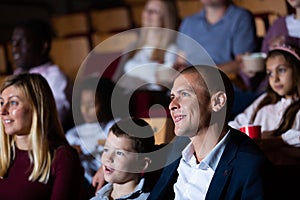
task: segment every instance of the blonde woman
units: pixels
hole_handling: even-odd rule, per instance
[[[139,36],[137,41],[128,48],[129,53],[123,55],[120,62],[118,69],[113,78],[116,83],[122,75],[126,73],[126,78],[120,84],[126,89],[131,90],[145,83],[153,83],[149,90],[158,89],[153,85],[161,83],[161,79],[159,77],[161,68],[172,68],[176,60],[176,52],[178,51],[175,40],[176,40],[176,35],[174,31],[177,30],[178,22],[178,14],[175,1],[171,0],[148,0],[142,13],[142,29],[139,29]],[[163,81],[171,83],[172,79]]]
[[[22,74],[9,77],[2,82],[0,89],[0,119],[1,123],[0,136],[0,199],[18,199],[21,197],[26,200],[39,199],[78,199],[81,180],[83,173],[77,152],[69,145],[64,136],[63,130],[59,120],[53,95],[49,86],[45,78],[38,74]]]

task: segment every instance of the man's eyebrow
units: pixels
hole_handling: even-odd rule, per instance
[[[194,89],[191,87],[184,87],[186,88],[181,88],[178,90],[171,92],[174,93],[180,93],[184,91],[194,92]]]

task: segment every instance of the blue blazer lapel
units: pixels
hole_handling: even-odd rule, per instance
[[[238,144],[235,143],[237,142],[234,137],[230,137],[230,139],[226,147],[220,160],[212,180],[209,187],[206,197],[206,199],[210,199],[214,200],[217,199],[221,199],[222,192],[225,187],[226,184],[228,179],[231,175],[233,166],[231,163],[235,159],[238,148]],[[229,134],[234,134],[231,129]]]

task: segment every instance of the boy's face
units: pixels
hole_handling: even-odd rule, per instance
[[[97,102],[96,104],[95,97],[95,93],[91,90],[83,90],[81,93],[81,101],[80,105],[81,113],[83,118],[86,123],[94,123],[98,121],[97,118],[97,114],[99,111],[99,106]]]
[[[135,151],[132,146],[132,140],[124,136],[119,137],[115,136],[112,132],[109,132],[104,148],[104,150],[101,159],[103,169],[104,173],[104,177],[107,182],[114,183],[122,184],[137,179],[141,171],[138,166],[139,166],[139,162],[138,155]]]

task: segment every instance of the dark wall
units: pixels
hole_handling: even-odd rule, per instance
[[[58,15],[66,13],[74,12],[79,11],[86,10],[92,7],[95,8],[104,8],[118,4],[122,4],[124,0],[0,0],[0,44],[6,43],[10,38],[12,30],[16,21],[26,18],[40,18],[46,20],[50,20],[52,15]]]

